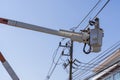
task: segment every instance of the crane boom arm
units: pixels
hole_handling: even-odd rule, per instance
[[[19,80],[18,76],[16,74],[10,65],[6,60],[0,51],[0,60],[2,63],[2,64],[11,77],[12,79],[13,80]]]
[[[13,20],[2,18],[0,18],[0,23],[12,26],[26,29],[40,32],[51,34],[64,37],[72,39],[74,41],[83,42],[83,40],[85,40],[89,38],[89,34],[85,33],[77,33],[70,31],[61,30],[59,31],[51,29],[46,28],[39,26],[26,23]]]
[[[57,30],[46,28],[39,26],[26,23],[13,20],[2,18],[0,18],[0,23],[12,26],[26,29],[36,31],[50,34],[64,37],[69,38],[74,41],[81,42],[85,43],[85,45],[86,46],[87,43],[90,47],[89,52],[99,52],[101,50],[102,42],[103,35],[103,31],[99,26],[99,18],[96,18],[95,21],[90,21],[90,23],[89,21],[90,25],[94,25],[96,27],[93,29],[83,30],[79,33],[77,32],[62,30],[57,31],[59,30]],[[84,46],[84,50],[83,50],[85,53],[85,48]]]

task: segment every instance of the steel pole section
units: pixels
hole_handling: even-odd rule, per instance
[[[70,66],[69,69],[70,67],[69,74],[69,80],[72,80],[72,70],[73,58],[73,41],[71,40],[70,53],[70,60],[69,64],[70,62]]]

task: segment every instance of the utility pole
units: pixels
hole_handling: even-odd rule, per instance
[[[70,58],[69,65],[70,63],[69,70],[69,80],[72,80],[72,70],[73,58],[73,41],[71,40],[70,53]]]
[[[64,47],[69,48],[69,54],[64,54],[64,50],[62,51],[62,55],[65,56],[69,56],[69,58],[68,60],[67,58],[68,62],[63,64],[64,68],[67,68],[69,64],[69,80],[70,80],[74,79],[72,78],[73,70],[72,71],[73,67],[73,63],[75,62],[73,59],[73,42],[75,41],[71,40],[69,41],[64,45],[62,45],[60,41],[59,45],[60,47]]]

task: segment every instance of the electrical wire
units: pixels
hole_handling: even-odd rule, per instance
[[[50,67],[47,74],[46,79],[47,80],[49,80],[52,75],[54,71],[57,66],[58,65],[62,63],[58,63],[60,60],[63,61],[61,58],[62,57],[62,53],[61,53],[55,63],[55,60],[57,56],[57,54],[60,48],[60,44],[54,52],[52,57],[53,59]],[[63,38],[59,43],[63,42],[66,38]],[[68,48],[65,47],[64,46],[62,51],[63,51]],[[68,40],[67,44],[69,42]]]
[[[92,67],[93,69],[97,64],[98,66],[97,62],[96,64],[92,63],[88,64],[90,63],[82,63],[82,61],[78,67],[77,65],[76,71],[73,72],[73,75],[77,70],[88,71],[92,71]],[[107,65],[98,65],[101,67],[105,67]],[[99,69],[101,68],[97,68],[95,69]],[[93,66],[94,66],[94,67],[93,67]]]
[[[58,45],[58,47],[55,51],[53,55],[53,63],[55,63],[55,59],[57,55],[58,51],[60,47]]]
[[[49,79],[49,76],[50,72],[52,69],[55,62],[55,59],[58,51],[60,47],[58,46],[56,50],[54,52],[52,56],[52,60],[53,59],[50,67],[48,71],[46,79]],[[63,39],[59,42],[61,42],[65,39]]]
[[[52,61],[52,65],[50,65],[54,67],[49,67],[51,68],[50,69],[46,78],[48,79],[46,80],[49,80],[54,71],[57,66],[60,59],[62,55],[60,55],[58,59],[57,60],[57,61],[54,66],[53,66],[53,62]]]
[[[97,75],[103,72],[107,69],[119,63],[120,61],[119,59],[118,61],[113,64],[108,66],[102,70],[98,72],[88,76],[88,77],[84,79],[87,80],[95,76],[96,75]],[[110,71],[106,73],[113,73],[113,70],[112,72]],[[100,76],[100,78],[101,78],[101,77]]]
[[[102,0],[99,0],[95,5],[94,7],[93,5],[93,7],[88,13],[82,20],[76,27],[71,28],[71,30],[75,31],[76,29],[80,27],[80,26],[91,13],[98,5],[101,1]]]
[[[103,56],[107,55],[106,53],[109,53],[105,51],[105,54],[99,57],[98,55],[97,57],[94,58],[94,59],[91,59],[94,60],[94,65],[96,61],[98,61],[97,63],[100,63],[103,59],[106,59],[107,57],[110,56],[111,54],[108,55],[109,55],[102,59],[102,60],[100,60]],[[81,75],[82,75],[85,73],[91,68],[88,68],[88,66],[84,68],[85,69],[87,68],[87,70],[83,72],[83,71]],[[94,66],[91,66],[92,68],[94,68]],[[97,58],[99,58],[97,59]],[[120,44],[119,44],[120,45]],[[117,46],[118,46],[118,45]],[[111,49],[112,50],[112,49]],[[100,61],[99,60],[100,60]],[[93,63],[93,62],[92,63]]]
[[[107,1],[103,6],[97,13],[92,20],[94,20],[101,12],[106,6],[110,1],[111,0],[107,0]],[[84,29],[84,30],[88,28],[89,27],[89,23]]]
[[[102,55],[101,54],[96,57],[87,63],[90,64],[91,64],[92,61],[92,64],[98,64],[105,59],[111,55],[112,53],[108,55],[108,53],[115,49],[115,48],[119,47],[120,44],[120,41],[118,41],[118,42],[113,45],[113,46],[108,49],[104,51]],[[95,65],[89,66],[84,65],[86,66],[84,69],[86,70],[83,72],[79,71],[81,72],[77,72],[79,73],[74,76],[75,77],[77,77],[73,79],[75,80],[79,77],[80,77],[84,74],[85,76],[85,73],[89,71],[91,69],[95,67]],[[118,45],[116,45],[117,43]],[[110,49],[110,50],[109,51],[109,49]],[[107,56],[106,57],[106,55],[107,55]],[[94,62],[93,63],[93,61],[94,61]],[[96,63],[96,61],[97,61],[97,62]],[[86,69],[87,68],[87,71]],[[81,74],[80,75],[80,73],[81,73]],[[119,43],[119,44],[118,44],[118,43]]]
[[[59,61],[62,55],[60,55],[56,63],[51,71],[49,75],[49,80],[54,71],[57,65],[57,64]]]
[[[92,66],[91,69],[95,69],[94,68],[97,70],[101,70],[102,68],[102,67],[97,69],[97,68],[94,67],[96,66]],[[111,54],[107,56],[102,60],[98,62],[101,62],[110,56],[111,56]],[[83,73],[85,74],[80,77],[82,77],[87,76],[85,75],[89,74],[89,72],[85,72],[87,73]],[[103,67],[106,67],[108,65],[103,65]],[[90,68],[87,70],[88,71]]]
[[[82,77],[81,75],[80,78],[84,78],[85,76],[90,74],[90,71],[88,70],[92,69],[91,70],[95,68],[96,69],[94,66],[90,67],[89,68],[89,69],[84,70],[87,72],[82,73]],[[102,67],[98,69],[98,70],[102,69]],[[104,67],[105,67],[105,66],[104,65]]]
[[[53,65],[54,61],[54,60],[57,54],[59,47],[58,45],[58,48],[54,51],[53,56],[53,60],[51,65],[49,69],[47,74],[46,79],[49,80],[50,76],[49,73],[50,75],[50,71],[51,71],[54,64]]]

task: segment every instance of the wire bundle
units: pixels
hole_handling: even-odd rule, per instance
[[[108,49],[103,52],[99,53],[101,54],[97,56],[91,60],[87,63],[81,63],[81,66],[80,64],[79,69],[78,67],[74,73],[73,78],[73,80],[85,80],[83,79],[87,77],[92,74],[94,73],[92,72],[95,67],[97,66],[108,57],[112,55],[111,54],[115,53],[113,52],[120,48],[120,41],[119,41],[116,43]],[[104,68],[106,65],[103,65]]]

